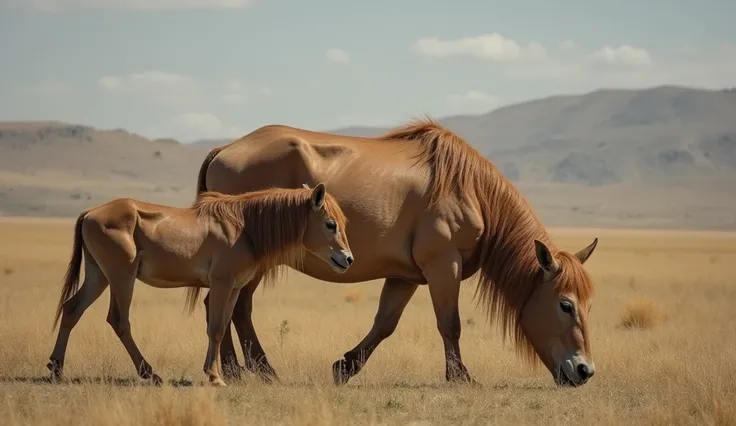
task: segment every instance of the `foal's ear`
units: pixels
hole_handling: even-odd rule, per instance
[[[535,245],[535,250],[537,259],[542,269],[546,274],[550,275],[554,275],[559,269],[559,265],[552,254],[549,249],[545,244],[540,241],[535,239],[534,241]]]
[[[598,238],[595,238],[593,242],[590,245],[574,254],[582,264],[584,264],[596,248],[598,242]]]
[[[313,208],[317,210],[321,209],[324,203],[326,193],[326,189],[324,183],[318,183],[312,191],[311,200]]]

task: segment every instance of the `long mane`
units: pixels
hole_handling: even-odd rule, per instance
[[[591,281],[579,275],[587,273],[581,268],[575,267],[570,254],[556,249],[544,227],[527,200],[501,172],[489,161],[457,135],[430,118],[424,117],[412,121],[381,136],[382,140],[414,140],[421,146],[419,159],[429,169],[430,177],[429,189],[431,205],[448,196],[462,197],[475,195],[475,199],[479,203],[484,222],[484,232],[478,244],[477,254],[480,266],[475,296],[485,309],[489,319],[498,321],[505,341],[510,335],[514,341],[518,355],[535,364],[540,360],[523,331],[519,319],[524,306],[541,279],[541,273],[535,252],[534,239],[544,242],[559,260],[564,272],[558,281],[561,291],[575,293],[580,301],[589,300],[593,291]]]
[[[200,193],[190,207],[199,218],[213,219],[235,229],[236,233],[246,239],[258,268],[257,274],[263,274],[263,279],[267,282],[278,278],[288,265],[301,270],[304,253],[302,241],[312,212],[311,197],[312,189],[304,188],[293,189],[279,188],[270,188],[262,190],[239,194],[225,194],[212,191]],[[333,196],[326,192],[323,208],[336,222],[340,229],[345,229],[346,217]],[[187,305],[190,312],[194,311],[201,287],[187,287]]]

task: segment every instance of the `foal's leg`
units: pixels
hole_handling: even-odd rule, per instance
[[[335,384],[343,384],[360,371],[379,344],[393,333],[407,304],[419,285],[398,279],[388,278],[384,282],[374,323],[370,331],[358,345],[344,354],[344,358],[333,363],[332,370]]]
[[[244,362],[247,369],[257,375],[266,383],[271,383],[279,378],[269,362],[257,336],[252,320],[252,307],[253,296],[261,281],[262,276],[257,276],[240,291],[232,316],[232,321],[236,329],[244,355]]]
[[[239,365],[232,335],[232,332],[229,321],[225,328],[225,332],[220,345],[221,357],[221,361],[223,372],[223,376],[229,380],[238,380],[241,378],[245,368]],[[209,291],[203,301],[205,308],[205,317],[207,325],[209,326],[209,314],[210,310],[209,299],[210,294]],[[235,315],[238,310],[238,304],[240,304],[240,298],[242,298],[243,291],[240,291],[241,296],[236,303],[236,308],[233,315]]]
[[[208,330],[209,343],[204,365],[203,370],[209,377],[210,383],[215,386],[227,386],[222,378],[218,364],[220,357],[220,346],[226,327],[229,323],[233,309],[238,297],[239,288],[235,288],[232,279],[211,279],[210,294],[211,297],[209,303],[211,304],[208,316]]]
[[[83,314],[100,296],[108,286],[108,281],[97,264],[86,249],[84,254],[85,262],[85,277],[83,283],[78,292],[64,303],[62,309],[62,315],[56,342],[51,355],[47,367],[51,372],[51,378],[56,381],[62,377],[66,350],[71,331],[81,318]]]
[[[427,281],[432,302],[436,317],[438,329],[443,341],[446,359],[446,381],[454,381],[473,382],[461,359],[459,343],[461,332],[461,325],[458,306],[459,294],[462,272],[462,263],[460,254],[455,250],[450,250],[436,255],[427,262],[422,263],[422,271]]]
[[[123,273],[118,274],[113,278],[111,274],[111,298],[114,298],[114,303],[115,309],[113,309],[113,302],[111,299],[111,308],[108,314],[108,322],[113,328],[129,355],[135,367],[140,378],[146,380],[151,379],[156,386],[162,384],[161,378],[153,372],[153,368],[144,358],[136,344],[132,336],[129,318],[130,307],[132,300],[134,286],[140,261],[140,251],[133,261],[128,270]]]

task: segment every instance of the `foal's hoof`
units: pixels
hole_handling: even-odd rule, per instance
[[[215,387],[226,387],[226,384],[223,379],[219,378],[211,378],[210,380],[210,384]]]

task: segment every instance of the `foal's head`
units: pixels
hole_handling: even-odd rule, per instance
[[[310,203],[312,208],[305,232],[303,242],[305,249],[330,265],[333,271],[344,274],[353,262],[354,258],[350,249],[346,232],[346,218],[336,199],[327,193],[324,183],[320,183],[312,189]]]

